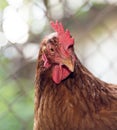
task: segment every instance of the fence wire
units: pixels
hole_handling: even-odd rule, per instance
[[[34,81],[35,75],[36,61],[39,49],[39,44],[45,35],[50,33],[53,31],[50,29],[49,20],[57,20],[62,22],[66,28],[68,28],[75,39],[75,51],[77,55],[80,59],[83,64],[95,75],[104,81],[113,83],[117,84],[117,0],[99,0],[101,1],[93,0],[83,0],[78,2],[75,0],[72,1],[68,0],[54,0],[56,1],[49,0],[45,0],[41,1],[37,0],[22,3],[27,7],[27,11],[29,14],[29,19],[28,23],[29,31],[29,37],[24,43],[20,44],[18,42],[12,43],[9,39],[8,43],[0,48],[0,130],[32,130],[33,124],[33,112],[34,106],[33,102],[34,94]],[[3,26],[4,22],[3,15],[4,10],[0,12],[0,31],[4,33]],[[20,6],[18,9],[21,11]]]

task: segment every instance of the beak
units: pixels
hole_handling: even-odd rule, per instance
[[[68,68],[72,73],[74,70],[74,63],[71,57],[70,58],[64,59],[62,60],[62,64],[66,66],[67,68],[68,66]]]

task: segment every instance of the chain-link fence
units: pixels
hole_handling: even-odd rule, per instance
[[[44,36],[52,32],[50,28],[49,21],[52,20],[58,20],[62,22],[66,28],[68,28],[75,39],[75,51],[83,64],[95,75],[105,81],[117,84],[117,0],[58,0],[17,0],[15,1],[11,0],[6,1],[1,1],[0,4],[0,130],[32,130],[33,122],[33,111],[34,107],[33,103],[34,91],[34,82],[36,63],[36,59],[38,54],[39,46],[40,41],[42,40]]]

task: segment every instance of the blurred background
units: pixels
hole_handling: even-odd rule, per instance
[[[32,130],[33,126],[33,112],[34,106],[33,102],[34,94],[34,83],[35,75],[36,61],[39,49],[39,44],[43,37],[53,31],[50,27],[49,21],[53,20],[57,20],[62,22],[64,26],[70,30],[72,35],[75,39],[75,51],[77,55],[80,59],[83,64],[95,75],[106,82],[111,83],[117,84],[117,0],[0,0],[0,130]]]

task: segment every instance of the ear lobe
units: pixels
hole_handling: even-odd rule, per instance
[[[50,63],[49,63],[47,58],[45,54],[45,52],[42,56],[42,60],[44,61],[44,66],[45,68],[49,68],[50,67]]]
[[[41,50],[42,50],[43,53],[46,49],[46,46],[44,45]]]

